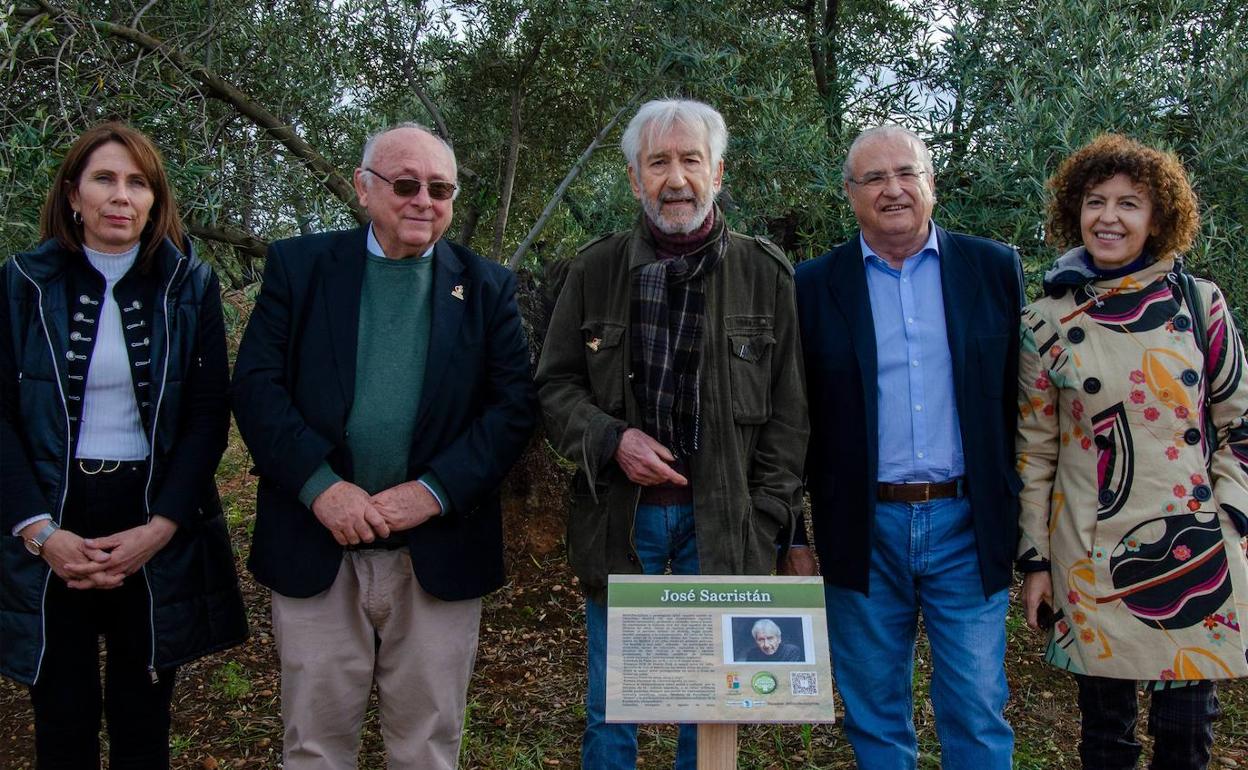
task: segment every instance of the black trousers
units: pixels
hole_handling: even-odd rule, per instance
[[[1080,755],[1084,770],[1125,770],[1135,767],[1142,748],[1135,736],[1138,710],[1136,681],[1076,675],[1079,686],[1079,701],[1082,723]],[[1220,714],[1213,681],[1204,681],[1190,686],[1152,692],[1149,710],[1148,732],[1155,739],[1151,767],[1155,770],[1204,770],[1209,762],[1213,736],[1212,721]]]
[[[30,689],[35,718],[37,769],[42,770],[97,770],[100,766],[100,713],[106,717],[110,770],[161,770],[169,767],[170,705],[176,670],[149,671],[152,649],[149,593],[142,570],[114,590],[72,590],[56,574],[51,575],[45,601],[46,644],[38,680]],[[123,463],[112,472],[87,473],[74,461],[62,525],[82,537],[104,536],[145,522],[143,494],[146,479],[145,463]],[[105,649],[104,684],[101,688],[99,653],[102,635]],[[83,461],[86,471],[96,470],[98,461]]]

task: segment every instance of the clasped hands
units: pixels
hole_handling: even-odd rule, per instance
[[[390,488],[371,496],[357,485],[340,479],[315,498],[312,504],[313,513],[339,544],[345,546],[372,542],[376,539],[388,537],[391,533],[411,529],[442,512],[437,500],[424,485],[417,481],[409,481]]]
[[[44,544],[41,555],[51,568],[71,589],[111,589],[121,586],[124,579],[138,571],[151,557],[168,543],[178,527],[171,519],[154,514],[148,523],[102,537],[85,539],[68,529],[57,529]],[[22,533],[24,537],[29,537],[45,524],[42,520],[30,525]]]

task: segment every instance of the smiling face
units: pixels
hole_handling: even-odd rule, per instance
[[[69,190],[69,205],[82,216],[82,243],[93,250],[111,253],[124,252],[138,243],[147,224],[155,199],[151,182],[139,167],[130,151],[122,143],[110,141],[100,145],[91,153],[77,181]]]
[[[777,632],[764,631],[760,630],[754,634],[754,639],[757,646],[764,654],[770,656],[775,654],[781,643],[781,635]]]
[[[1153,203],[1148,190],[1125,174],[1119,173],[1087,189],[1083,197],[1080,212],[1080,225],[1083,242],[1095,265],[1102,269],[1112,269],[1128,265],[1141,255],[1150,235],[1157,235],[1157,230],[1153,220]]]
[[[881,134],[865,140],[855,149],[850,161],[851,180],[845,181],[845,189],[865,240],[881,256],[900,259],[917,252],[926,241],[935,199],[934,184],[917,143],[905,134]],[[883,186],[876,189],[854,182],[878,174],[891,175]],[[898,175],[908,171],[921,173],[912,181],[903,181]]]
[[[427,184],[422,184],[419,194],[409,197],[396,196],[392,185],[358,167],[353,178],[358,197],[372,219],[373,231],[386,256],[395,259],[421,255],[441,237],[450,225],[453,214],[452,199],[436,200],[430,197]],[[378,137],[366,165],[388,179],[413,178],[425,183],[432,181],[455,182],[455,167],[449,151],[436,137],[418,129],[405,127],[390,131]]]
[[[707,219],[722,181],[723,165],[722,159],[712,165],[710,149],[704,131],[690,128],[680,122],[674,122],[664,133],[647,135],[643,140],[635,164],[629,166],[628,173],[632,189],[650,220],[664,233],[679,234],[693,232]]]

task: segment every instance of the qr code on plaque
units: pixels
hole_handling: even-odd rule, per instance
[[[801,695],[814,696],[819,694],[818,687],[818,676],[816,672],[790,672],[791,691],[793,695]]]

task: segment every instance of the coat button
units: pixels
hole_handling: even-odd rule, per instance
[[[83,294],[78,297],[80,304],[86,305],[91,304],[90,296]]]
[[[1201,431],[1197,428],[1190,428],[1184,432],[1184,439],[1187,444],[1192,445],[1198,444],[1201,441],[1202,435]]]
[[[1204,484],[1200,484],[1195,486],[1192,491],[1192,496],[1197,500],[1202,502],[1208,501],[1212,496],[1212,492],[1209,486]]]
[[[1085,333],[1083,329],[1077,326],[1075,326],[1068,330],[1067,334],[1067,338],[1071,343],[1076,344],[1081,343],[1085,338]]]
[[[1181,331],[1186,331],[1190,328],[1191,324],[1190,318],[1184,315],[1178,315],[1173,320],[1173,325],[1176,330]]]
[[[1090,377],[1084,381],[1083,388],[1086,393],[1091,394],[1095,394],[1099,392],[1101,388],[1101,384],[1098,378]]]
[[[1193,369],[1186,369],[1180,375],[1184,384],[1188,386],[1194,386],[1198,383],[1200,378],[1198,373]]]
[[[1094,440],[1096,446],[1101,450],[1108,449],[1111,445],[1110,439],[1104,435],[1097,435]]]
[[[1114,502],[1115,494],[1110,489],[1102,489],[1098,495],[1098,500],[1101,506],[1105,506]]]

